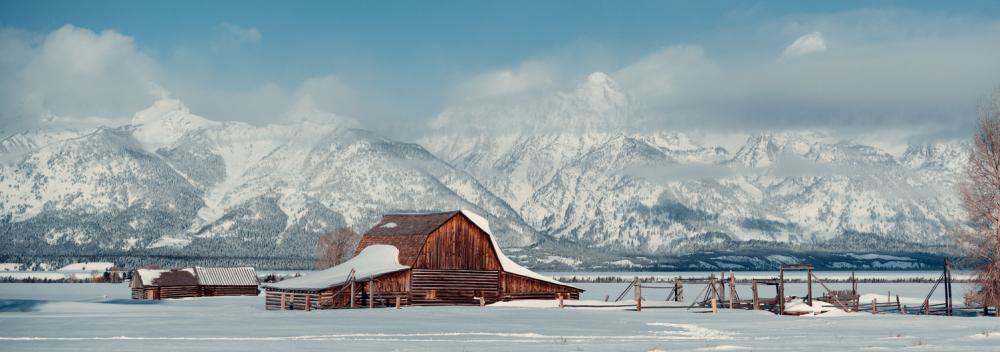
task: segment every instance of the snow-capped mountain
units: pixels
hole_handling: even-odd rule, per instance
[[[387,212],[469,208],[488,215],[501,232],[501,244],[518,246],[536,242],[538,234],[504,202],[483,188],[474,177],[441,161],[418,145],[392,141],[362,130],[309,123],[257,127],[242,123],[210,121],[190,113],[179,101],[163,101],[137,114],[131,125],[103,129],[29,150],[21,159],[0,165],[0,202],[5,240],[15,245],[6,247],[6,254],[106,253],[145,250],[192,255],[312,256],[318,235],[344,225],[363,231]]]
[[[533,266],[613,268],[654,267],[667,258],[692,258],[688,268],[709,268],[698,255],[707,251],[759,253],[759,258],[727,254],[718,258],[744,258],[745,265],[775,262],[768,258],[796,253],[939,252],[949,231],[959,225],[962,215],[955,185],[968,148],[960,142],[914,145],[898,156],[867,145],[837,139],[816,131],[759,133],[733,152],[677,132],[637,131],[633,124],[641,119],[634,101],[609,75],[595,72],[571,89],[541,94],[523,103],[484,101],[448,108],[434,121],[435,130],[417,144],[394,141],[358,128],[338,116],[304,117],[291,124],[262,126],[209,120],[191,113],[179,100],[163,100],[135,115],[129,125],[82,131],[44,130],[17,134],[0,141],[0,235],[8,245],[0,253],[7,257],[79,255],[155,255],[181,257],[310,258],[318,235],[344,225],[363,231],[387,212],[469,208],[487,215],[516,259]],[[840,261],[831,263],[846,268],[857,263]]]
[[[498,111],[448,110],[443,119],[472,121],[471,126],[485,126],[475,131],[449,129],[447,124],[440,124],[436,133],[422,141],[440,157],[476,176],[490,190],[508,202],[539,232],[588,247],[610,248],[647,254],[686,253],[699,249],[750,246],[777,242],[796,250],[851,250],[858,241],[847,239],[858,234],[873,239],[859,250],[923,250],[940,246],[962,218],[954,183],[960,172],[966,146],[960,142],[916,145],[899,157],[870,146],[835,139],[815,131],[764,133],[752,136],[733,154],[718,146],[704,145],[680,133],[630,132],[624,126],[637,117],[615,114],[603,115],[609,120],[598,128],[590,128],[589,116],[600,115],[599,107],[614,106],[617,112],[637,111],[625,105],[624,93],[586,94],[596,82],[593,75],[572,92],[561,92],[538,101],[572,101],[576,104],[514,106]],[[562,116],[580,114],[588,124],[561,131],[546,129],[491,129],[490,121],[511,117],[523,109],[540,108],[544,112],[524,114],[530,122],[537,115]],[[546,111],[553,106],[572,107],[562,112]],[[604,90],[618,89],[616,84],[602,84]]]

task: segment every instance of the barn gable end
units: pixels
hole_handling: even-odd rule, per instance
[[[414,267],[416,269],[444,269],[494,271],[502,270],[496,252],[493,248],[488,234],[486,233],[460,212],[456,212],[451,218],[428,235],[417,257]]]
[[[422,248],[428,236],[459,212],[447,212],[445,213],[421,214],[392,214],[384,215],[381,221],[364,234],[353,255],[359,254],[362,250],[371,245],[382,244],[395,246],[399,251],[399,262],[404,265],[414,266]]]

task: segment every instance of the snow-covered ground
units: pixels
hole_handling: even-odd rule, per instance
[[[102,272],[110,270],[115,266],[114,263],[108,262],[84,262],[80,263],[75,263],[64,266],[55,271],[62,272]]]
[[[1000,319],[852,313],[835,316],[781,317],[764,312],[722,310],[716,315],[682,309],[647,309],[642,312],[602,309],[565,309],[533,307],[414,307],[399,309],[312,311],[264,311],[262,297],[230,297],[153,301],[130,301],[126,284],[0,284],[0,345],[4,351],[81,351],[126,350],[161,351],[194,350],[229,351],[265,350],[326,351],[521,351],[692,351],[737,349],[795,351],[887,350],[980,351],[997,350],[1000,345]],[[876,294],[892,290],[916,297],[929,290],[930,284],[871,284],[860,287],[865,293]],[[579,284],[587,290],[583,298],[603,300],[603,295],[619,293],[625,284]],[[959,295],[965,286],[955,288]]]
[[[543,272],[543,274],[558,278],[577,278],[581,279],[616,278],[624,280],[630,280],[635,277],[646,279],[651,277],[656,279],[671,280],[679,276],[686,278],[704,278],[711,274],[719,276],[721,272],[689,271],[659,271],[655,272],[643,271],[611,271],[607,272],[595,271],[567,271],[565,272]],[[859,279],[907,280],[911,279],[936,280],[941,276],[942,270],[909,270],[887,271],[834,271],[824,270],[815,272],[816,276],[824,280],[848,280],[853,273]],[[737,279],[756,279],[777,278],[778,270],[770,271],[735,271],[734,273]],[[788,271],[784,273],[786,279],[797,279],[804,280],[806,276],[806,271]],[[967,271],[952,271],[953,280],[965,280],[972,278],[972,273]],[[730,271],[724,271],[725,275],[729,275]]]

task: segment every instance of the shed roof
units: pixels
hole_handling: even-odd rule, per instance
[[[250,267],[213,267],[209,268],[203,267],[195,267],[195,270],[198,282],[202,285],[219,286],[258,286],[258,280],[254,268]]]
[[[139,278],[142,286],[191,286],[198,285],[198,281],[193,268],[184,268],[182,269],[137,269],[135,273]]]
[[[304,290],[319,290],[342,285],[348,282],[352,269],[357,281],[366,281],[371,278],[390,273],[408,269],[411,267],[399,263],[399,250],[390,245],[372,245],[365,248],[356,256],[336,266],[300,277],[264,285],[265,288]]]

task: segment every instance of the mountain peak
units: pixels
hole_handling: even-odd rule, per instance
[[[600,84],[604,85],[609,84],[617,84],[609,75],[603,72],[599,71],[595,71],[587,76],[587,82],[593,84]]]
[[[187,132],[221,124],[190,113],[189,109],[178,99],[161,99],[148,108],[135,114],[131,124],[137,127],[133,135],[150,150],[171,146],[177,140]]]
[[[162,99],[157,101],[151,106],[136,113],[132,119],[132,124],[136,125],[140,125],[156,121],[167,116],[180,114],[185,115],[190,114],[189,110],[179,99]]]
[[[805,155],[811,148],[813,143],[823,138],[823,134],[811,131],[804,132],[762,132],[756,135],[750,136],[743,147],[735,154],[734,159],[750,167],[764,167],[773,164],[783,154]]]
[[[587,103],[593,109],[598,112],[603,112],[612,110],[625,108],[628,104],[628,99],[627,94],[623,91],[618,83],[605,73],[601,72],[594,72],[587,76],[586,80],[577,86],[576,91],[576,96]]]

